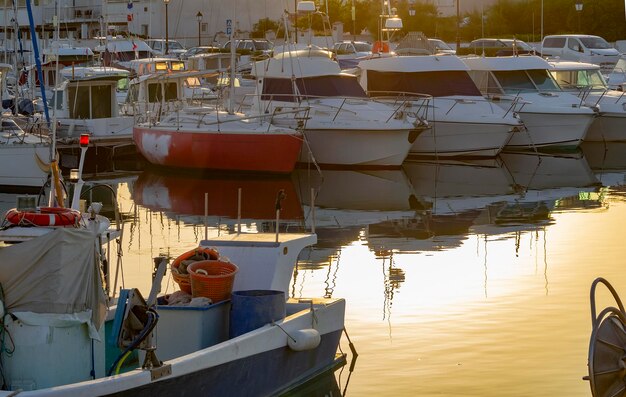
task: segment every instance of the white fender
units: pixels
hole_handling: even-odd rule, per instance
[[[319,332],[315,329],[300,329],[290,333],[288,338],[288,345],[292,350],[297,351],[302,351],[306,350],[315,349],[319,345],[321,341],[321,337]]]

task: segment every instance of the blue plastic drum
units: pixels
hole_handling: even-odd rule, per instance
[[[285,296],[283,291],[265,290],[247,290],[233,292],[231,296],[231,308],[229,330],[230,339],[236,337],[261,327],[269,323],[283,319],[285,316]]]

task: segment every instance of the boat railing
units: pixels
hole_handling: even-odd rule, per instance
[[[267,123],[267,132],[269,132],[272,126],[276,117],[283,116],[293,115],[295,122],[292,128],[298,130],[303,129],[308,118],[309,107],[300,106],[291,108],[285,108],[275,109],[271,112],[260,114],[252,114],[234,113],[236,117],[224,110],[217,107],[202,106],[196,107],[180,107],[159,118],[160,122],[170,121],[174,122],[179,126],[184,123],[191,123],[200,126],[221,125],[234,122],[248,121],[263,122]],[[148,118],[147,122],[150,126],[155,125],[154,118]]]
[[[132,116],[133,114],[135,124],[140,123],[147,123],[153,125],[161,120],[165,116],[170,113],[178,111],[186,107],[188,102],[177,99],[176,100],[157,102],[137,101],[130,104],[130,111]]]
[[[396,112],[403,112],[424,122],[428,117],[429,105],[433,98],[433,96],[426,94],[390,91],[368,91],[367,94],[373,101],[391,104],[396,107]]]
[[[322,108],[328,108],[331,117],[334,122],[341,113],[349,113],[353,115],[359,115],[363,111],[360,109],[354,110],[346,107],[347,104],[353,105],[357,104],[378,103],[382,103],[389,106],[391,103],[368,97],[352,96],[319,96],[307,94],[306,96],[297,94],[277,94],[275,95],[263,94],[261,99],[262,103],[261,110],[268,113],[270,109],[277,108],[284,108],[286,103],[294,103],[294,106],[306,106],[311,107],[311,105]],[[416,101],[416,98],[406,99],[395,103],[385,123],[393,119],[399,119],[410,113],[406,110],[411,107],[411,103]],[[415,112],[412,116],[423,120],[422,116]],[[329,103],[328,100],[339,100],[339,104],[336,102]]]

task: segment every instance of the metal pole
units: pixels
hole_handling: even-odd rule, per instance
[[[205,192],[204,201],[204,217],[205,235],[205,240],[208,240],[208,192]]]
[[[456,48],[459,49],[460,47],[460,31],[459,33],[460,25],[460,0],[457,0],[456,3]]]
[[[298,23],[297,16],[298,18],[297,9],[297,0],[294,0],[294,18],[295,36],[295,44],[299,43],[298,42]]]
[[[356,13],[354,0],[352,0],[351,14],[352,20],[352,21],[353,41],[356,41],[356,29],[355,25]]]
[[[238,188],[238,194],[237,213],[237,233],[240,234],[241,232],[241,206],[242,192],[242,188]]]
[[[541,40],[541,49],[543,53],[543,0],[541,0],[541,37],[539,37],[539,40]]]
[[[201,23],[202,22],[198,21],[198,45],[200,48],[201,44],[201,32],[200,34],[201,28]]]
[[[166,56],[169,52],[169,45],[168,40],[169,42],[168,22],[168,8],[169,0],[164,0],[165,4],[165,38],[166,42],[165,43],[165,54]]]
[[[310,197],[311,215],[310,213],[311,221],[311,233],[315,233],[315,192],[314,188],[311,188],[310,193]]]

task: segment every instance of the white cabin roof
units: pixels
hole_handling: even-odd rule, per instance
[[[373,69],[371,70],[394,72],[419,72],[442,71],[468,71],[469,67],[459,58],[455,56],[427,56],[401,56],[376,58],[360,61],[358,65],[360,69],[364,70]]]
[[[63,68],[60,72],[63,77],[68,79],[72,78],[76,79],[81,78],[95,77],[116,76],[127,76],[130,72],[127,70],[118,68],[102,66],[80,67],[70,67],[72,66]]]
[[[466,65],[472,70],[495,71],[528,70],[538,69],[541,70],[546,70],[551,68],[550,64],[545,60],[537,56],[508,56],[504,57],[465,57],[461,58]]]
[[[553,70],[600,70],[600,66],[595,64],[579,62],[572,61],[554,60],[549,60],[549,63]]]
[[[275,57],[260,61],[254,63],[252,72],[255,76],[291,78],[293,75],[297,78],[305,77],[335,75],[342,74],[341,68],[337,62],[322,54],[316,51],[301,50],[294,52],[286,52],[279,54]]]
[[[43,50],[44,54],[49,55],[68,56],[81,55],[94,56],[93,51],[88,47],[77,47],[61,46],[59,47],[50,47]]]

